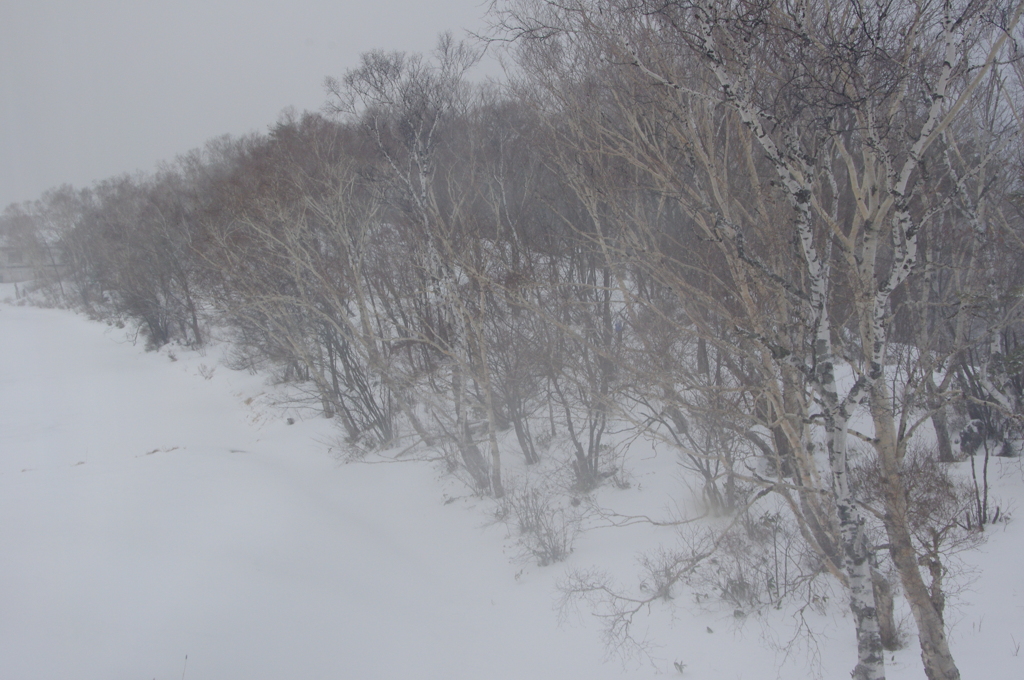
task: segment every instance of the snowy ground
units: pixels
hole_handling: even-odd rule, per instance
[[[586,610],[558,625],[556,582],[572,567],[603,566],[627,583],[635,569],[635,550],[672,537],[650,527],[593,530],[579,539],[570,562],[543,568],[522,561],[505,527],[488,521],[490,501],[475,499],[428,462],[342,464],[331,447],[335,434],[327,420],[298,416],[293,426],[271,402],[264,378],[226,369],[214,354],[146,352],[119,331],[66,312],[0,304],[0,679],[334,679],[504,679],[642,678],[678,674],[672,662],[686,663],[684,677],[708,679],[808,677],[807,651],[787,655],[768,643],[788,638],[792,619],[786,614],[737,620],[730,610],[658,603],[638,626],[653,644],[651,659],[641,663],[606,660],[598,621]],[[979,578],[952,611],[954,652],[965,677],[1024,678],[1024,593],[1022,524],[1019,520],[997,527],[982,550],[967,557]],[[812,622],[822,630],[816,650],[824,678],[846,678],[853,664],[852,627],[840,602]],[[663,511],[674,480],[671,463],[652,455],[633,462],[634,488],[618,492],[622,507]],[[1024,483],[1019,461],[1009,461],[995,492],[1012,506]],[[893,656],[890,678],[922,678],[915,644]]]

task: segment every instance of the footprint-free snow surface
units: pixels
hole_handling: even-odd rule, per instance
[[[503,548],[503,531],[482,529],[479,515],[444,504],[430,467],[419,464],[340,465],[322,442],[334,433],[319,420],[288,426],[283,416],[257,410],[244,400],[263,391],[262,379],[218,367],[208,381],[190,364],[130,345],[123,334],[64,312],[5,307],[0,318],[0,677],[70,679],[160,678],[215,679],[297,678],[524,678],[615,677],[620,669],[602,667],[600,644],[591,631],[557,628],[550,592],[520,586]],[[207,376],[215,361],[201,365]]]
[[[308,415],[289,426],[281,410],[270,405],[264,378],[226,369],[213,355],[145,351],[119,331],[66,312],[0,305],[0,678],[7,680],[209,679],[558,679],[643,678],[677,673],[672,661],[686,662],[684,676],[694,678],[776,678],[785,655],[762,644],[772,637],[772,618],[735,623],[730,614],[657,605],[645,623],[662,651],[643,664],[606,661],[598,620],[586,613],[561,627],[553,605],[566,564],[542,569],[515,561],[505,527],[492,525],[476,501],[446,502],[436,467],[424,462],[342,464],[331,447],[335,434],[329,422]],[[983,589],[957,612],[956,646],[966,677],[1024,678],[1024,660],[1013,654],[1011,636],[1024,643],[1020,548],[992,540],[981,558],[1005,587]],[[832,627],[818,644],[825,677],[846,677],[853,662],[848,618],[840,605],[827,617]],[[574,558],[582,566],[610,562],[635,566],[632,554],[617,547],[615,530],[588,534]],[[890,677],[920,677],[913,641],[891,666]],[[801,660],[782,675],[807,677]]]

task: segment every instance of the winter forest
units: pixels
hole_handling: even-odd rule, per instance
[[[585,612],[599,612],[607,647],[626,655],[643,653],[642,618],[693,587],[740,617],[832,607],[850,618],[857,680],[881,680],[892,649],[913,648],[928,680],[960,679],[946,608],[957,556],[979,547],[1015,506],[990,492],[995,461],[1018,458],[1024,445],[1024,117],[1024,3],[1019,0],[495,0],[488,35],[463,42],[444,34],[430,54],[374,51],[326,82],[324,110],[285,115],[264,134],[217,138],[148,174],[117,176],[80,190],[65,185],[2,212],[0,232],[38,271],[31,298],[38,304],[67,307],[133,331],[150,349],[229,342],[231,368],[270,375],[337,428],[349,458],[429,455],[511,527],[533,564],[560,564],[594,522],[670,527],[681,539],[637,560],[633,581],[614,581],[582,564],[563,573],[556,598]],[[629,488],[637,454],[672,451],[673,467],[685,483],[675,512],[627,516],[598,501],[600,490]],[[486,49],[503,55],[505,79],[480,83],[466,76]]]

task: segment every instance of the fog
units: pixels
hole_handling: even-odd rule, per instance
[[[119,173],[152,170],[158,161],[169,160],[215,136],[267,129],[286,107],[317,111],[324,103],[323,79],[355,65],[361,53],[374,48],[428,51],[441,31],[450,30],[458,36],[483,27],[484,0],[380,0],[373,4],[344,0],[180,0],[173,2],[154,0],[4,0],[0,5],[0,205],[37,198],[45,189],[67,182],[80,187]]]

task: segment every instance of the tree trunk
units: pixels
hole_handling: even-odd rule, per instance
[[[939,406],[932,416],[932,421],[936,436],[938,457],[939,462],[950,463],[956,462],[949,434],[947,416],[944,406]]]
[[[890,582],[879,572],[873,568],[872,573],[873,590],[882,645],[887,650],[893,651],[902,648],[894,616],[894,602]]]
[[[531,465],[538,463],[540,459],[534,446],[528,423],[518,407],[510,408],[510,415],[517,439],[525,458],[527,464]]]
[[[858,647],[858,662],[851,675],[856,680],[885,680],[884,654],[872,579],[871,554],[865,531],[866,521],[850,487],[847,432],[849,414],[845,402],[826,410],[825,417],[833,491],[840,530],[842,560],[850,596],[850,609],[854,616]],[[820,368],[821,383],[825,398],[835,399],[835,384],[831,361],[825,361]],[[823,341],[818,344],[827,348],[827,343]],[[830,352],[822,352],[823,356],[830,356]]]
[[[950,463],[956,462],[949,433],[947,416],[945,404],[941,398],[934,395],[936,387],[930,373],[927,378],[926,387],[928,395],[928,406],[933,412],[931,418],[936,437],[939,462]]]
[[[893,421],[889,408],[889,395],[883,384],[880,380],[872,391],[871,407],[875,428],[875,446],[882,472],[882,497],[884,505],[884,523],[887,534],[890,555],[895,565],[917,626],[922,660],[928,680],[959,680],[961,676],[950,651],[941,613],[936,609],[933,597],[922,576],[907,519],[908,503],[900,468],[901,463]]]
[[[890,554],[900,574],[902,584],[917,625],[920,648],[926,675],[929,680],[959,680],[961,676],[949,649],[941,614],[936,610],[930,593],[921,576],[910,536],[904,527],[904,523],[886,521],[890,547]]]

